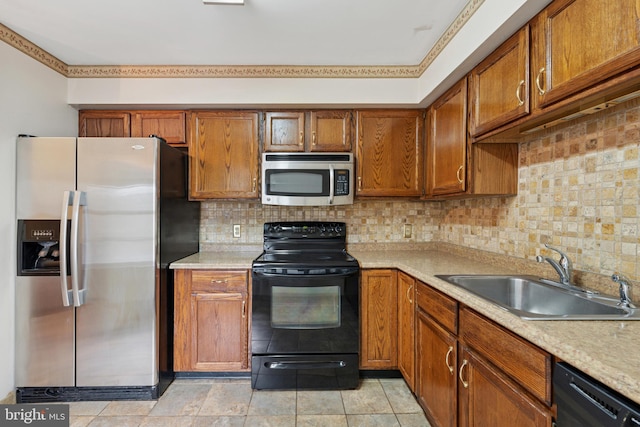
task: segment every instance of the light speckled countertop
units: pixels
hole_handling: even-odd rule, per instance
[[[640,321],[533,321],[523,320],[484,300],[433,276],[440,274],[514,274],[519,272],[504,266],[500,267],[489,263],[437,250],[368,250],[350,249],[349,253],[358,260],[362,268],[397,268],[447,294],[510,330],[623,394],[634,401],[640,404]],[[261,253],[257,252],[205,252],[192,255],[171,264],[172,269],[237,268],[250,268],[252,260]]]

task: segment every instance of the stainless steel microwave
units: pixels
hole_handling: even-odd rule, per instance
[[[318,206],[345,205],[353,203],[353,154],[349,153],[262,153],[262,203],[269,205],[304,206]]]

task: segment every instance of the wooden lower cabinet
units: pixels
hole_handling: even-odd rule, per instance
[[[459,303],[422,282],[417,282],[416,361],[416,395],[427,416],[432,427],[478,427],[493,426],[552,427],[551,395],[551,355],[466,307],[458,307]]]
[[[529,396],[524,388],[516,383],[497,368],[469,349],[463,346],[460,352],[458,397],[459,427],[483,427],[487,426],[498,427],[551,427],[552,419],[550,410],[541,403]]]
[[[417,376],[416,395],[420,404],[424,409],[430,422],[433,427],[457,427],[457,377],[456,373],[457,359],[457,337],[452,333],[447,331],[432,320],[420,309],[417,315],[416,347],[417,359]]]
[[[175,270],[175,280],[174,371],[245,371],[249,369],[248,329],[249,322],[249,307],[248,288],[249,272],[245,270],[232,271],[204,270]]]
[[[360,369],[397,369],[398,344],[397,309],[397,271],[390,269],[361,270],[361,334]]]
[[[397,276],[398,284],[398,304],[397,308],[398,316],[398,367],[410,389],[415,392],[415,303],[416,279],[408,275],[403,272],[399,271]]]

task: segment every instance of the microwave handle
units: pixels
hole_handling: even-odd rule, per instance
[[[334,180],[335,178],[334,167],[333,165],[329,165],[330,177],[330,185],[328,203],[330,205],[332,205],[334,200],[335,186]]]

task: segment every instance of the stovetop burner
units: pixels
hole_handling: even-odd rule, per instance
[[[358,267],[358,261],[346,252],[346,225],[342,222],[272,222],[264,224],[264,242],[263,247],[264,251],[253,263],[253,268],[275,267],[284,269],[327,267]]]

